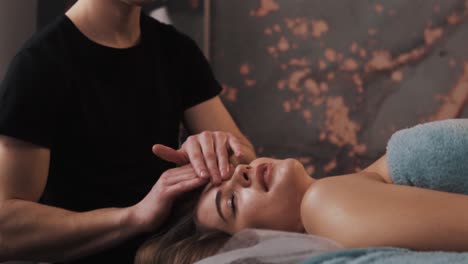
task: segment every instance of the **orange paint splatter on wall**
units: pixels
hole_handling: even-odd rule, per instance
[[[464,69],[462,74],[454,87],[447,96],[443,96],[442,99],[443,102],[438,111],[434,115],[430,117],[430,120],[439,120],[458,117],[458,116],[465,106],[468,101],[468,60],[464,64]]]
[[[327,92],[329,89],[328,84],[324,82],[320,83],[320,91],[323,92]]]
[[[319,136],[319,140],[321,141],[325,141],[326,137],[326,132],[324,132],[322,131]]]
[[[277,82],[277,86],[279,90],[284,90],[286,88],[287,82],[286,80],[280,80]]]
[[[288,88],[292,91],[296,92],[300,92],[301,90],[299,84],[302,79],[309,74],[310,70],[308,69],[302,69],[304,70],[299,70],[292,72],[288,81]]]
[[[327,22],[323,20],[313,20],[312,22],[313,32],[312,30],[312,35],[316,38],[317,38],[321,37],[324,33],[328,32],[329,28]]]
[[[356,73],[357,74],[353,74],[352,79],[353,83],[354,83],[358,93],[362,93],[364,91],[363,86],[363,81],[360,75]]]
[[[325,54],[324,54],[326,59],[331,62],[335,62],[337,59],[337,55],[336,51],[330,48],[328,48],[325,50]]]
[[[273,30],[278,33],[281,32],[281,26],[277,24],[276,23],[273,27]]]
[[[345,105],[343,97],[339,96],[340,97],[330,97],[327,99],[326,110],[326,121],[325,123],[326,131],[328,135],[328,139],[331,143],[341,147],[345,145],[350,145],[353,147],[353,151],[357,153],[363,153],[366,149],[364,145],[359,144],[357,139],[360,126],[355,122],[350,120],[349,115],[349,108]]]
[[[304,84],[304,88],[305,87],[307,92],[311,94],[313,96],[319,96],[321,91],[320,90],[318,83],[315,80],[311,79],[307,79]]]
[[[345,71],[353,71],[357,70],[359,66],[355,59],[351,59],[353,58],[349,58],[345,60],[341,66],[341,69]]]
[[[304,168],[306,168],[306,172],[311,176],[314,176],[315,170],[316,172],[315,166],[311,165],[309,165]]]
[[[395,82],[401,82],[403,79],[403,72],[399,70],[392,72],[391,79]]]
[[[371,60],[367,63],[366,67],[367,71],[375,69],[376,70],[382,70],[388,68],[392,66],[392,57],[389,51],[383,50],[379,50],[381,51],[375,51]]]
[[[310,123],[312,120],[312,113],[309,109],[305,109],[302,111],[304,120],[308,123]]]
[[[381,13],[384,11],[383,5],[381,4],[376,4],[374,7],[375,12],[380,14]]]
[[[283,104],[283,111],[287,113],[291,112],[291,103],[288,101],[284,101]]]
[[[333,160],[324,166],[323,170],[327,173],[328,173],[337,167],[337,163],[336,159],[333,159]]]
[[[278,11],[280,8],[279,4],[277,4],[275,0],[260,0],[260,5],[258,9],[254,11],[251,11],[250,15],[253,16],[262,17],[266,16],[271,13],[274,12]]]
[[[325,70],[327,66],[327,64],[324,60],[320,59],[318,63],[319,70]]]
[[[230,102],[235,102],[237,101],[238,93],[238,89],[236,88],[230,87],[226,85],[222,85],[223,89],[221,95],[224,99]]]
[[[359,54],[361,58],[366,58],[367,56],[367,51],[363,48],[362,47],[359,51]]]
[[[298,59],[296,58],[292,58],[291,60],[290,58],[289,65],[294,66],[299,66],[306,67],[310,66],[310,62],[305,58]]]
[[[272,46],[268,46],[270,47],[267,47],[267,52],[272,56],[275,58],[279,57],[278,56],[278,52],[276,48],[277,47]]]
[[[257,81],[252,79],[247,79],[246,81],[245,79],[245,84],[247,87],[251,87],[256,85]]]
[[[455,25],[459,24],[462,20],[462,17],[456,13],[452,13],[451,15],[447,17],[447,22],[451,25]]]
[[[441,37],[442,37],[443,33],[443,29],[439,27],[437,28],[429,29],[425,29],[424,34],[425,43],[428,45],[431,45]]]
[[[242,64],[240,67],[240,74],[243,75],[247,75],[249,74],[251,70],[249,65],[247,64]]]
[[[349,49],[351,53],[355,54],[358,50],[358,44],[355,42],[354,42],[351,44]]]
[[[289,50],[290,46],[289,42],[285,37],[281,37],[281,38],[277,46],[279,51],[285,52],[285,51]]]
[[[300,37],[304,39],[307,38],[307,37],[309,33],[309,29],[308,20],[304,18],[288,19],[289,18],[285,19],[285,20],[287,27],[291,30],[294,35]]]

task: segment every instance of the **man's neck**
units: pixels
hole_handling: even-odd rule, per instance
[[[126,48],[134,46],[138,43],[141,35],[140,26],[140,17],[141,7],[130,5],[118,0],[79,0],[66,14],[83,34],[93,41],[99,44],[115,48]]]

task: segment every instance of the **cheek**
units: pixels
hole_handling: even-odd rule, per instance
[[[242,211],[240,208],[236,228],[237,231],[247,228],[283,229],[284,225],[284,219],[288,224],[290,220],[284,215],[291,214],[297,215],[297,209],[290,205],[296,204],[290,198],[296,201],[294,197],[277,196],[272,193],[256,193],[253,192],[249,193],[245,193],[245,198],[243,201]]]

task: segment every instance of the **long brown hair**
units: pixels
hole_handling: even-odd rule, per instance
[[[142,245],[137,252],[134,264],[164,264],[168,263],[185,264],[190,264],[202,259],[216,254],[221,247],[225,244],[230,237],[228,234],[218,231],[211,231],[201,230],[198,226],[195,219],[195,211],[201,191],[197,190],[186,195],[177,201],[169,219],[164,226],[160,228],[160,231]]]

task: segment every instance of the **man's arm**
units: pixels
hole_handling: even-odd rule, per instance
[[[393,246],[421,250],[468,251],[468,196],[413,187],[390,184],[385,183],[379,176],[372,173],[359,173],[351,176],[332,177],[317,181],[309,190],[304,197],[301,210],[303,223],[308,233],[331,238],[346,247]]]
[[[244,136],[225,107],[220,98],[217,96],[213,98],[186,110],[184,114],[184,122],[185,126],[191,134],[198,134],[204,131],[220,131],[229,133],[236,137],[241,145],[242,153],[242,157],[237,157],[236,162],[247,164],[256,158],[256,156],[254,148],[250,141]]]
[[[13,260],[54,261],[61,261],[78,257],[89,254],[124,240],[139,231],[130,222],[130,209],[106,209],[83,213],[77,213],[43,205],[37,203],[44,189],[47,180],[50,155],[50,150],[5,136],[0,136],[0,261]]]
[[[186,110],[184,116],[185,125],[191,134],[198,134],[204,131],[223,131],[231,133],[239,139],[246,148],[250,150],[246,159],[250,159],[251,162],[255,157],[255,152],[251,143],[242,133],[235,123],[232,117],[225,107],[220,98],[217,96],[213,98],[193,107]]]
[[[160,178],[148,195],[140,202],[132,207],[124,208],[109,208],[80,213],[65,210],[58,208],[42,205],[37,202],[43,192],[48,175],[50,150],[8,137],[0,136],[0,262],[11,260],[41,261],[52,262],[69,260],[92,254],[115,245],[139,233],[153,230],[159,226],[167,215],[173,200],[179,194],[200,186],[204,182],[196,176],[191,167],[183,167],[167,171]]]
[[[185,126],[192,135],[188,137],[179,150],[175,150],[169,147],[157,144],[153,146],[153,152],[162,159],[181,165],[191,163],[195,169],[196,173],[202,178],[206,178],[210,177],[215,185],[220,184],[222,179],[227,180],[230,176],[232,171],[231,164],[236,165],[240,163],[247,164],[256,158],[255,152],[253,146],[241,132],[226,109],[218,96],[190,108],[185,111],[184,116]]]

